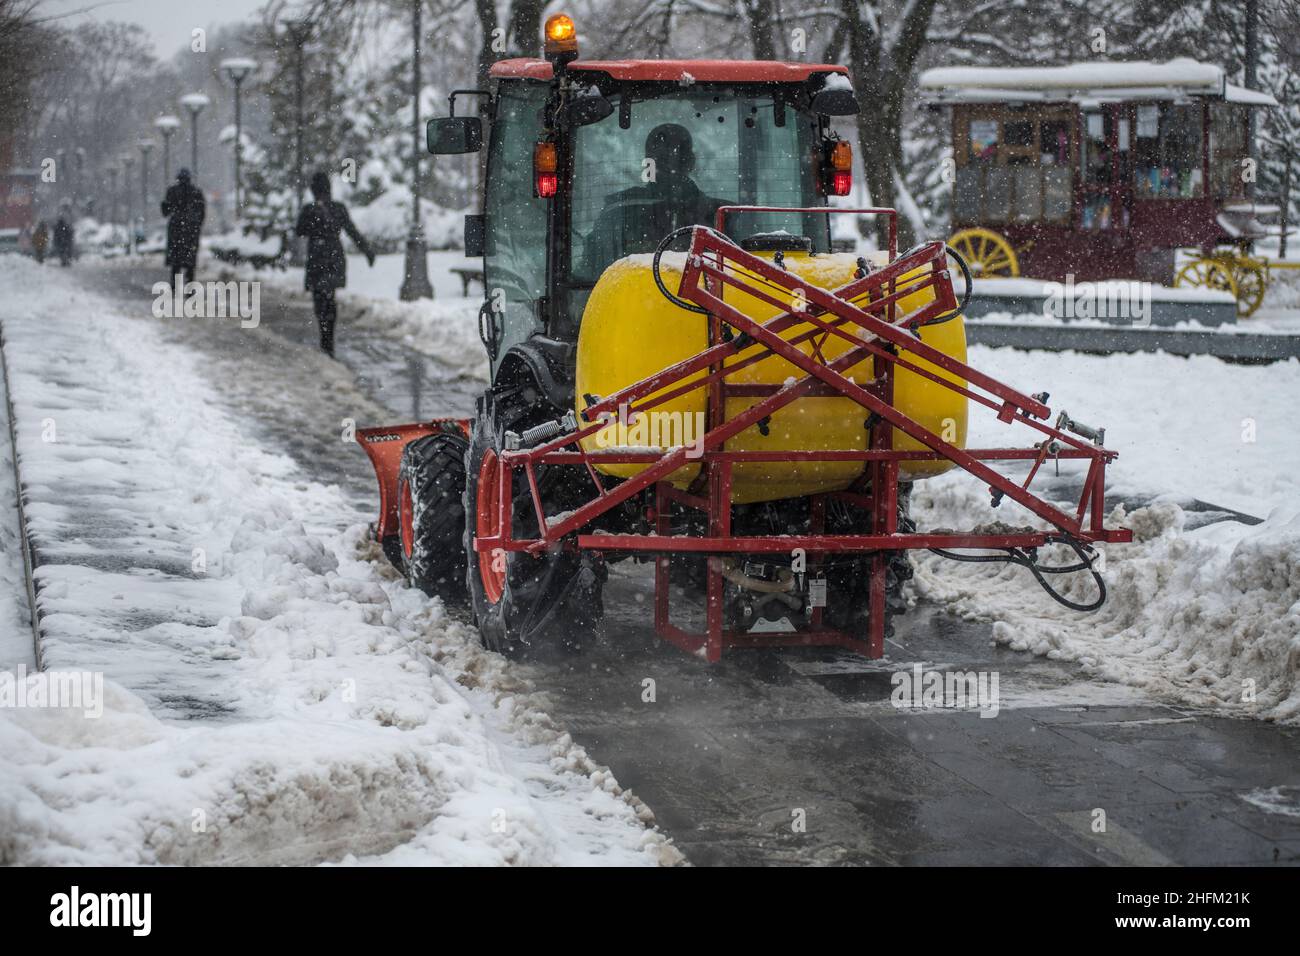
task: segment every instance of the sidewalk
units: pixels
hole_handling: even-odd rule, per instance
[[[323,862],[541,864],[674,862],[677,852],[637,818],[650,816],[541,712],[504,660],[479,649],[476,633],[382,570],[365,535],[364,517],[337,485],[318,484],[289,457],[251,437],[255,425],[232,413],[196,353],[164,341],[155,320],[128,317],[103,298],[16,257],[2,257],[0,271],[8,295],[1,305],[42,618],[42,653],[46,668],[98,671],[105,675],[104,716],[96,720],[68,710],[0,709],[0,863],[304,864]]]

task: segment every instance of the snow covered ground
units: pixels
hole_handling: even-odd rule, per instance
[[[1151,504],[1110,520],[1135,529],[1135,543],[1107,547],[1108,604],[1094,615],[1083,615],[1053,603],[1021,568],[953,563],[930,554],[916,555],[918,593],[964,616],[993,621],[996,642],[1051,657],[1079,661],[1098,676],[1138,686],[1167,699],[1235,714],[1294,720],[1300,717],[1300,429],[1294,413],[1300,401],[1300,361],[1259,366],[1232,365],[1212,358],[1143,354],[1100,356],[974,348],[971,364],[1028,392],[1048,390],[1054,410],[1066,409],[1079,421],[1106,428],[1106,444],[1121,454],[1108,471],[1108,493]],[[990,511],[986,490],[963,475],[951,474],[918,487],[913,510],[921,527],[962,527],[996,518],[1017,524],[1034,523],[1012,502]],[[982,412],[972,412],[970,445],[1026,444],[1034,439],[1030,429],[1003,426]],[[1194,498],[1266,519],[1255,526],[1229,521],[1188,529],[1185,509]],[[1077,574],[1070,582],[1075,601],[1092,599],[1091,581]],[[1062,476],[1077,468],[1062,462]]]
[[[472,629],[448,617],[440,603],[408,590],[376,557],[360,515],[336,485],[321,485],[278,451],[262,446],[191,350],[164,341],[154,320],[129,317],[64,272],[52,286],[49,270],[14,256],[0,258],[0,305],[33,538],[48,559],[38,570],[47,668],[105,674],[102,717],[74,709],[0,707],[0,862],[32,864],[252,863],[511,864],[647,864],[676,862],[680,854],[647,824],[650,813],[549,719],[506,661],[482,650]],[[0,647],[17,647],[19,616],[2,604]],[[0,527],[0,558],[12,553]]]
[[[972,347],[971,364],[1028,392],[1049,391],[1053,409],[1107,429],[1107,444],[1122,454],[1107,473],[1110,494],[1151,505],[1115,519],[1135,528],[1139,541],[1107,551],[1109,603],[1095,615],[1082,615],[1053,603],[1023,570],[952,563],[931,555],[915,555],[917,593],[968,617],[995,622],[995,640],[1021,650],[1082,662],[1099,676],[1139,687],[1172,701],[1208,706],[1239,715],[1300,720],[1300,430],[1294,410],[1300,406],[1300,361],[1240,366],[1209,357],[1182,358],[1161,353],[1101,356]],[[405,304],[392,300],[401,278],[401,256],[368,271],[359,256],[349,262],[349,302],[367,321],[398,335],[423,352],[447,357],[480,378],[487,375],[475,326],[478,298],[463,299],[448,266],[461,263],[456,254],[434,253],[429,262],[438,297],[433,303]],[[991,512],[984,489],[960,472],[920,486],[914,503],[923,527],[961,527],[995,519],[1029,523],[1029,516],[1011,503]],[[1287,307],[1294,274],[1281,274],[1258,321],[1242,322],[1243,327],[1290,331],[1300,325],[1300,305]],[[1038,433],[1002,426],[981,410],[972,410],[970,446],[1034,442]],[[1184,508],[1196,499],[1265,519],[1258,527],[1229,521],[1187,529]],[[1073,582],[1082,601],[1090,598],[1088,578]]]
[[[340,293],[344,330],[349,323],[376,330],[438,360],[465,376],[487,381],[489,374],[486,353],[477,330],[477,317],[482,298],[482,287],[473,283],[470,297],[463,297],[463,285],[451,268],[481,268],[481,260],[469,260],[459,251],[432,251],[428,255],[429,278],[434,291],[434,299],[407,303],[397,299],[404,275],[405,257],[400,254],[378,256],[372,268],[359,253],[347,256],[347,285]],[[255,278],[288,293],[299,295],[309,302],[309,295],[303,291],[303,269],[295,266],[284,270],[254,270],[247,265],[233,268],[210,259],[205,261],[205,268],[213,272],[227,271],[242,278]]]

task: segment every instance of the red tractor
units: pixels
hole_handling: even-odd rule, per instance
[[[654,562],[656,630],[666,639],[711,661],[732,647],[833,645],[879,658],[899,590],[911,573],[907,549],[979,549],[1034,571],[1092,571],[1101,601],[1105,590],[1093,566],[1097,543],[1128,540],[1128,532],[1103,526],[1104,468],[1116,453],[1102,446],[1103,433],[1060,416],[1050,425],[1046,394],[1026,395],[967,366],[960,301],[952,281],[951,252],[941,241],[869,256],[831,252],[830,214],[881,215],[895,223],[892,209],[832,209],[827,198],[851,192],[851,149],[832,129],[833,118],[858,113],[855,94],[841,66],[780,62],[579,60],[574,23],[560,14],[545,23],[546,59],[514,59],[493,65],[491,90],[455,91],[450,116],[429,122],[428,143],[433,154],[476,153],[484,144],[482,116],[455,116],[456,96],[475,94],[490,121],[484,215],[467,217],[466,252],[485,257],[485,288],[479,330],[491,361],[491,380],[473,418],[359,430],[381,485],[377,540],[413,585],[449,600],[468,598],[486,645],[504,651],[541,640],[578,641],[601,619],[608,565],[625,559]],[[910,483],[959,467],[988,484],[993,507],[1010,498],[1034,525],[917,533],[907,512]],[[965,449],[967,410],[971,404],[1039,430],[1044,440],[1030,449]],[[1078,507],[1062,510],[1028,490],[1046,458],[1086,463]],[[1071,564],[1042,567],[1038,548],[1072,551]],[[988,466],[994,460],[1022,462],[1025,474],[1011,479]]]

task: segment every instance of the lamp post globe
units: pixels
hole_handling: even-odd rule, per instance
[[[161,175],[164,183],[169,182],[171,178],[170,139],[182,122],[175,115],[161,115],[154,121],[154,125],[163,139],[163,161]]]
[[[182,107],[189,113],[191,120],[191,136],[192,142],[191,173],[197,180],[198,172],[198,145],[197,130],[198,116],[210,102],[210,98],[205,94],[198,92],[182,95],[179,101]]]

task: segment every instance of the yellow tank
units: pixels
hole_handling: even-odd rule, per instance
[[[707,345],[707,317],[674,306],[655,287],[649,254],[620,259],[601,275],[586,304],[579,332],[575,388],[579,413],[586,395],[606,396],[705,349]],[[866,410],[850,399],[817,397],[799,399],[772,415],[766,437],[753,425],[727,443],[727,450],[861,450],[867,448]],[[863,473],[861,462],[755,462],[734,467],[732,503],[741,504],[846,489]],[[701,436],[707,405],[706,389],[701,388],[665,403],[629,426],[610,425],[584,440],[583,449],[675,446],[694,442]],[[929,429],[962,448],[966,437],[967,413],[965,397],[904,369],[895,374],[894,405]],[[785,267],[811,284],[829,290],[850,282],[857,267],[855,255],[785,253]],[[960,318],[921,330],[922,341],[963,362],[966,356],[964,327]],[[728,378],[729,382],[779,384],[803,371],[774,355]],[[726,300],[760,322],[772,318],[779,310],[768,304],[728,288]],[[909,480],[935,476],[952,466],[947,462],[903,462],[899,477]],[[684,254],[664,254],[659,270],[667,288],[677,290]],[[601,473],[627,479],[644,469],[646,465],[600,465]],[[681,468],[669,478],[678,487],[687,487],[699,472],[699,464]],[[833,336],[822,345],[822,354],[830,359],[842,354],[851,346]],[[761,398],[728,398],[726,416],[731,419]],[[862,384],[874,378],[868,359],[846,373]],[[919,308],[932,294],[927,290],[900,300],[904,312]],[[894,448],[913,449],[924,447],[896,430]],[[962,380],[918,359],[917,364],[956,382]],[[804,323],[782,334],[787,340],[811,328]],[[811,340],[798,347],[807,354],[813,349]]]

